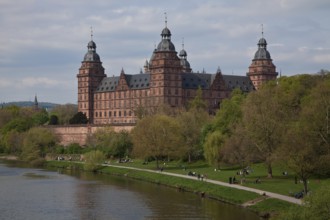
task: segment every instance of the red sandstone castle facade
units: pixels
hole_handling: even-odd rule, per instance
[[[136,122],[138,111],[142,109],[149,111],[153,110],[162,105],[166,105],[176,108],[184,108],[187,104],[189,100],[193,99],[196,95],[198,88],[202,88],[203,98],[208,104],[209,112],[214,113],[219,107],[222,100],[228,97],[231,91],[235,88],[239,88],[246,93],[259,88],[261,84],[266,81],[276,79],[278,74],[266,47],[267,45],[266,40],[262,37],[259,41],[257,51],[248,72],[245,76],[226,75],[222,74],[220,68],[214,74],[204,73],[195,73],[193,72],[187,59],[187,52],[183,49],[179,52],[179,57],[171,40],[171,31],[165,26],[161,33],[161,40],[156,49],[155,48],[149,61],[145,62],[144,71],[134,75],[126,74],[123,69],[119,76],[108,77],[105,73],[99,56],[96,52],[96,44],[92,39],[87,46],[88,50],[84,57],[81,66],[77,75],[78,81],[78,111],[83,112],[87,117],[90,124],[130,124]]]

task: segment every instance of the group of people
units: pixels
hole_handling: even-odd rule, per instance
[[[189,171],[188,174],[188,176],[196,176],[198,180],[204,181],[202,180],[206,179],[206,175],[197,173],[195,172]]]

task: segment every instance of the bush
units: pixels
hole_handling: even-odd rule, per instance
[[[85,162],[84,168],[86,171],[90,171],[95,172],[100,168],[102,167],[101,165],[104,161],[105,160],[105,156],[103,152],[98,150],[94,150],[96,151],[91,151],[87,153],[84,154],[84,158]]]

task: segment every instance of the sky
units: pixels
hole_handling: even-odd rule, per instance
[[[257,42],[262,36],[262,26],[268,49],[278,72],[285,76],[307,73],[315,73],[323,69],[330,70],[330,0],[237,0],[233,1],[217,0],[168,0],[164,1],[144,0],[0,0],[0,103],[14,101],[33,101],[36,94],[39,102],[49,102],[61,104],[77,103],[77,73],[87,49],[87,44],[91,39],[91,26],[93,31],[93,39],[97,46],[97,52],[100,56],[107,76],[119,75],[122,69],[128,74],[138,74],[147,59],[149,60],[155,47],[161,40],[160,34],[165,25],[165,11],[167,16],[167,26],[172,34],[172,40],[178,53],[184,47],[188,55],[188,59],[194,72],[200,72],[215,73],[219,66],[223,74],[245,75],[257,49]]]

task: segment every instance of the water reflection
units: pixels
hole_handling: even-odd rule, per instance
[[[1,219],[97,219],[112,219],[116,220],[137,219],[225,219],[239,219],[254,220],[259,219],[256,215],[243,209],[211,200],[202,198],[190,193],[179,192],[175,189],[169,188],[154,184],[142,182],[120,177],[68,171],[53,172],[29,168],[9,167],[0,162],[0,196],[1,194],[0,207]]]

